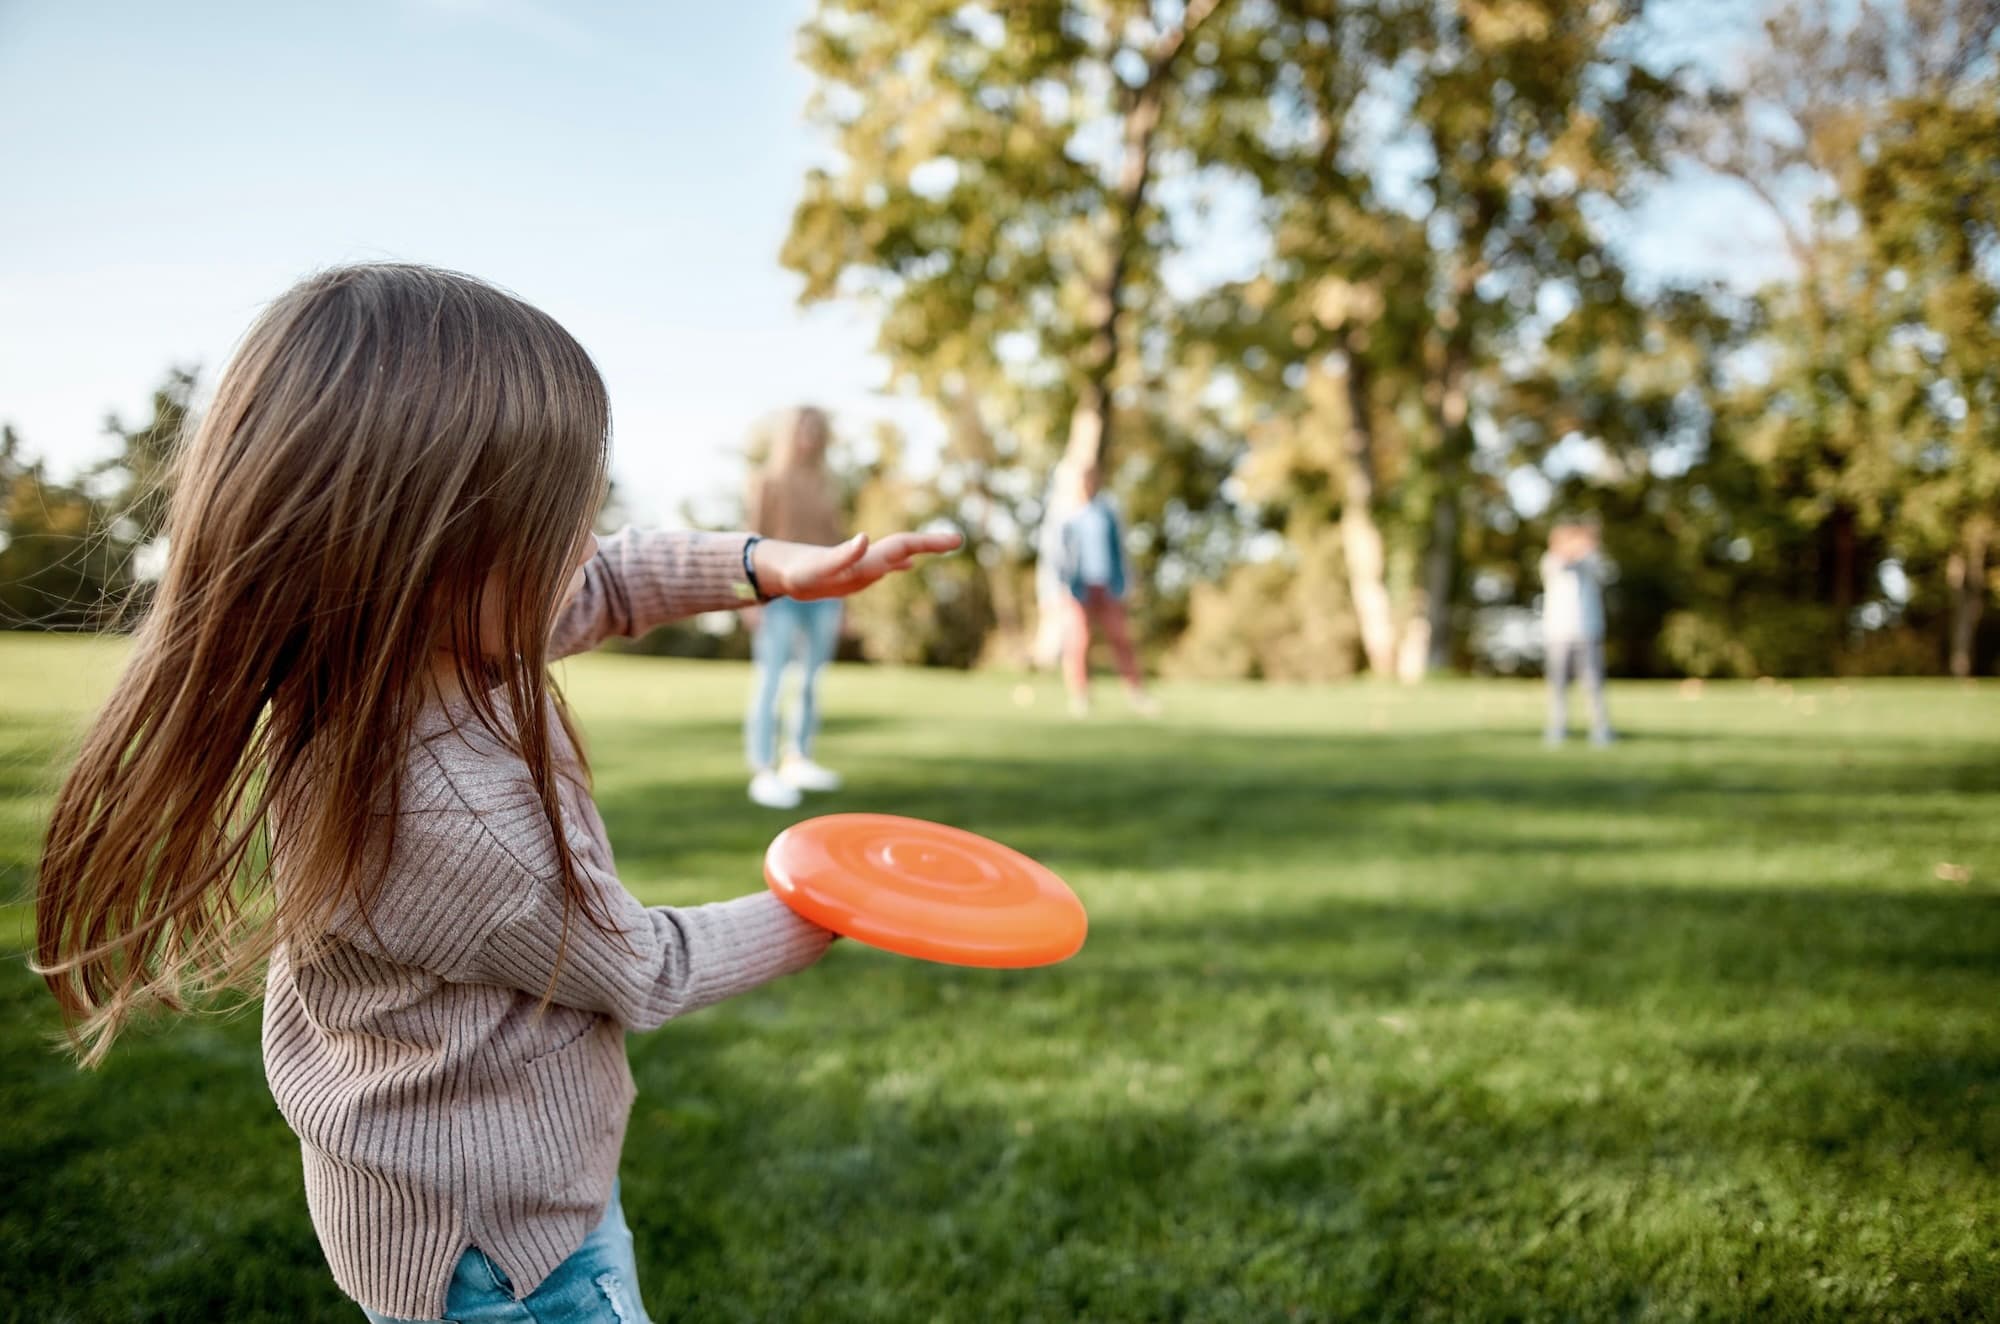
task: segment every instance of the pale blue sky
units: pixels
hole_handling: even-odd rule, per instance
[[[618,471],[645,513],[667,518],[684,496],[735,484],[732,449],[758,413],[810,397],[856,413],[882,375],[869,356],[870,328],[851,311],[800,312],[776,259],[810,147],[799,121],[807,80],[791,60],[792,32],[806,5],[539,4],[529,0],[357,0],[337,5],[247,3],[0,3],[0,417],[15,422],[28,446],[67,468],[104,450],[98,424],[108,408],[137,416],[169,362],[200,361],[212,376],[261,304],[309,269],[345,260],[394,257],[458,267],[509,287],[564,321],[598,359],[614,398]]]
[[[831,405],[852,432],[877,413],[916,418],[873,397],[884,371],[870,354],[871,325],[853,309],[798,310],[795,281],[775,261],[813,144],[800,118],[808,81],[792,59],[793,33],[810,0],[691,4],[526,0],[349,0],[341,4],[0,0],[0,417],[64,472],[107,452],[99,424],[108,410],[136,419],[170,363],[201,363],[210,379],[259,306],[307,270],[345,260],[394,257],[460,268],[509,287],[564,321],[600,362],[616,413],[616,469],[637,514],[671,520],[682,502],[735,488],[738,445],[759,413],[807,399]],[[1739,199],[1699,188],[1670,194],[1644,213],[1633,246],[1656,267],[1724,266],[1767,259]],[[1740,8],[1717,0],[1687,0],[1688,18]]]

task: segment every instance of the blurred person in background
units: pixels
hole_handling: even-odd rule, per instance
[[[754,678],[745,725],[745,753],[752,773],[748,797],[765,808],[790,809],[800,804],[803,791],[837,791],[842,778],[810,757],[819,719],[816,692],[819,672],[834,657],[843,618],[838,598],[805,602],[779,596],[759,608],[753,643]],[[809,406],[784,411],[771,422],[767,455],[751,473],[745,509],[750,530],[761,536],[816,545],[838,544],[846,536],[837,493],[825,458],[831,427],[824,410]],[[799,689],[781,761],[778,743],[778,710],[783,677],[795,662],[799,670]]]
[[[1083,716],[1090,712],[1088,654],[1095,626],[1110,643],[1132,707],[1145,716],[1157,714],[1157,704],[1146,691],[1132,642],[1124,599],[1127,588],[1122,528],[1108,496],[1102,492],[1098,466],[1066,460],[1058,467],[1055,509],[1062,512],[1053,544],[1058,580],[1064,591],[1061,608],[1063,614],[1062,655],[1072,715]]]
[[[1605,622],[1602,587],[1607,571],[1596,526],[1577,520],[1555,524],[1539,566],[1543,587],[1543,624],[1549,701],[1545,743],[1555,747],[1566,738],[1568,719],[1568,689],[1571,676],[1580,676],[1591,709],[1591,742],[1602,747],[1613,741],[1604,694],[1604,651]]]

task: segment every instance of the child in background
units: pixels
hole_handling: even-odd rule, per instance
[[[1613,741],[1605,698],[1603,645],[1605,624],[1602,590],[1604,571],[1597,530],[1586,523],[1568,522],[1555,525],[1539,567],[1543,585],[1543,619],[1548,692],[1547,745],[1559,745],[1566,738],[1569,677],[1580,672],[1591,713],[1591,743],[1603,746]]]
[[[826,548],[732,535],[589,532],[605,488],[609,415],[603,384],[583,349],[548,316],[474,279],[420,266],[368,265],[327,271],[286,293],[249,331],[177,465],[165,573],[126,670],[56,801],[38,877],[36,958],[86,1062],[95,1063],[136,1010],[249,979],[265,961],[264,1060],[275,1101],[301,1142],[307,1203],[336,1282],[374,1319],[491,1318],[514,1301],[540,1321],[644,1318],[614,1179],[633,1088],[623,1038],[812,964],[830,939],[763,891],[711,906],[644,908],[619,884],[575,730],[546,664],[613,635],[638,635],[664,620],[768,597],[837,598],[958,539],[906,534]]]
[[[811,759],[818,724],[817,687],[820,670],[835,656],[843,610],[837,598],[807,602],[779,596],[761,608],[753,642],[754,680],[745,726],[746,757],[752,772],[748,795],[758,805],[780,809],[796,808],[804,791],[833,791],[841,786],[840,776]],[[837,543],[845,532],[826,452],[830,431],[826,414],[808,406],[779,415],[766,459],[752,475],[746,502],[752,530],[761,535],[810,544]],[[782,763],[778,755],[777,711],[784,674],[795,661],[800,671],[799,694]]]

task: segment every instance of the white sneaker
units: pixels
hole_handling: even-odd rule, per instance
[[[785,810],[796,808],[801,802],[802,796],[799,790],[772,769],[759,770],[753,777],[748,788],[749,798],[757,804],[767,808]]]
[[[780,774],[785,782],[800,791],[821,792],[830,792],[839,790],[844,782],[839,774],[818,764],[809,758],[795,754],[786,758],[780,769]]]

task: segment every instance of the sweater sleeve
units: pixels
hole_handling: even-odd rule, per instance
[[[527,903],[497,926],[447,977],[462,982],[497,984],[540,996],[552,988],[554,1002],[607,1015],[632,1030],[646,1030],[814,964],[829,946],[831,934],[801,919],[769,892],[754,893],[723,902],[687,907],[644,907],[612,879],[598,894],[607,901],[617,936],[605,934],[579,913],[572,913],[564,951],[561,895],[553,886],[535,887]]]
[[[402,815],[390,877],[352,940],[389,958],[458,982],[503,986],[611,1017],[633,1030],[645,1030],[815,963],[833,935],[799,917],[768,891],[691,907],[644,907],[610,871],[578,857],[577,869],[611,931],[605,931],[572,906],[565,931],[564,900],[549,826],[524,768],[479,778],[475,769],[446,774],[440,762],[413,810]]]
[[[600,539],[598,552],[584,567],[584,586],[559,615],[551,633],[550,657],[558,658],[586,650],[612,635],[637,637],[666,622],[705,612],[741,607],[753,599],[741,562],[748,535],[644,531],[628,528]]]

